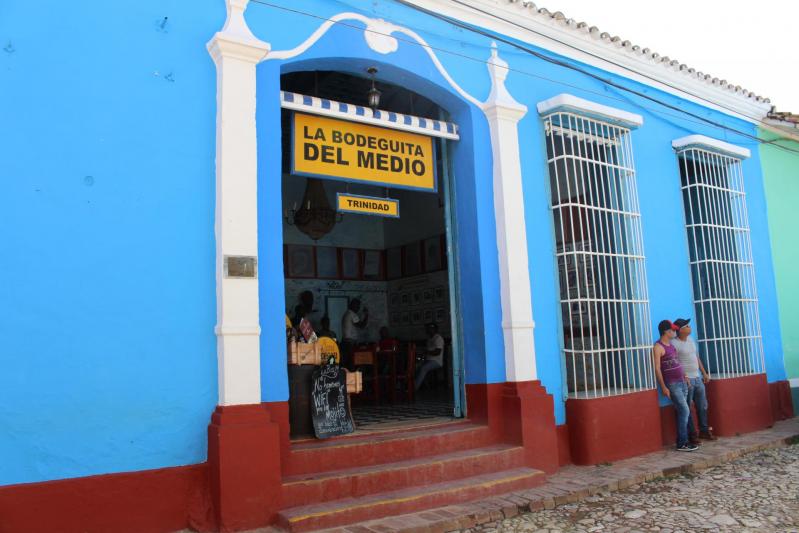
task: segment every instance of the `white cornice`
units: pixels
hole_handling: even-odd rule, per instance
[[[227,12],[226,20],[222,30],[216,33],[206,46],[214,61],[218,62],[221,57],[229,57],[253,63],[257,63],[264,59],[270,48],[269,44],[258,39],[254,36],[247,25],[244,15],[249,0],[226,0]]]
[[[732,144],[716,139],[702,135],[690,135],[672,141],[672,147],[676,150],[683,150],[688,148],[695,147],[732,156],[738,158],[745,159],[751,157],[751,151],[746,148]]]
[[[538,103],[537,108],[538,112],[543,115],[561,111],[574,111],[580,114],[621,125],[630,128],[640,127],[643,123],[643,116],[619,109],[603,105],[565,93]]]
[[[470,7],[447,0],[405,0],[410,3],[461,21],[481,27],[647,85],[727,114],[755,123],[763,119],[771,108],[770,101],[744,89],[695,70],[679,62],[600,31],[595,27],[569,19],[559,13],[551,13],[545,9],[538,9],[533,2],[509,0],[469,0]],[[489,12],[494,16],[481,13],[477,9]]]
[[[270,48],[269,44],[256,40],[242,39],[237,36],[231,36],[227,35],[223,32],[218,32],[206,46],[215,63],[222,57],[229,57],[256,64],[263,60],[267,55]]]

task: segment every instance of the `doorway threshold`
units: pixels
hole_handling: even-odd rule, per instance
[[[468,419],[451,417],[445,417],[433,418],[393,423],[376,424],[369,427],[363,428],[356,427],[354,432],[346,435],[338,436],[325,439],[318,439],[314,437],[304,436],[290,439],[292,446],[299,445],[306,445],[316,443],[322,443],[346,441],[351,439],[356,441],[364,438],[390,436],[395,433],[416,432],[423,432],[427,430],[442,429],[453,426],[468,425],[473,424]]]
[[[410,430],[421,430],[444,425],[461,423],[466,422],[464,418],[453,417],[454,405],[451,399],[432,398],[428,397],[411,403],[384,404],[370,405],[353,405],[352,410],[356,428],[353,433],[326,440],[337,440]],[[291,440],[293,444],[318,440],[312,437],[298,437]]]

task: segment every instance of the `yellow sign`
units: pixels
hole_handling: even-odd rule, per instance
[[[335,360],[336,365],[340,362],[340,354],[337,342],[328,337],[320,337],[318,341],[320,348],[322,364],[326,364],[332,356]]]
[[[376,184],[388,187],[435,191],[437,186],[433,139],[428,136],[325,117],[304,114],[295,112],[293,118],[292,161],[292,173],[314,177],[323,177]]]
[[[386,217],[399,218],[399,200],[393,199],[372,197],[340,193],[337,193],[337,210],[341,212],[346,212],[381,216]]]

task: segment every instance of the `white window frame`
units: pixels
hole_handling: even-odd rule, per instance
[[[562,351],[566,369],[566,389],[570,398],[592,398],[631,393],[655,388],[651,355],[651,327],[640,211],[638,200],[635,168],[630,137],[631,129],[642,124],[641,116],[566,95],[561,95],[538,104],[538,109],[544,122],[550,190],[555,236],[555,251],[560,289],[561,326],[563,333]]]
[[[748,149],[700,135],[692,135],[673,141],[679,167],[694,297],[696,338],[704,365],[715,378],[722,379],[764,373],[765,365],[760,325],[754,261],[752,251],[742,161],[751,155]]]

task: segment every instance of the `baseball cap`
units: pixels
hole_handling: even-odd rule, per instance
[[[658,325],[658,331],[661,336],[668,330],[672,330],[677,331],[679,328],[669,320],[662,320]]]
[[[686,326],[690,323],[690,319],[679,318],[675,320],[674,320],[673,324],[679,329],[680,329]]]

